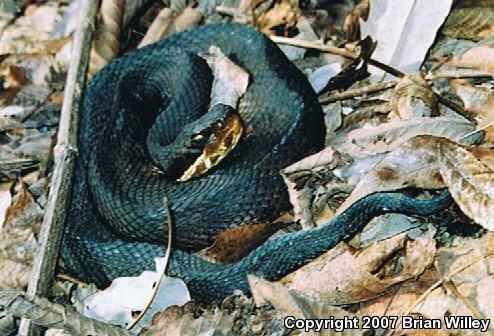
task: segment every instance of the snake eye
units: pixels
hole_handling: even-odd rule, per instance
[[[192,144],[196,145],[200,145],[203,141],[204,140],[204,136],[200,134],[197,134],[193,136],[191,140],[192,140]]]

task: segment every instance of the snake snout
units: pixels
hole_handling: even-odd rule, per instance
[[[212,168],[220,163],[235,147],[240,139],[243,132],[243,128],[241,118],[237,112],[229,106],[219,104],[212,107],[210,111],[202,118],[198,120],[194,128],[196,131],[191,135],[190,142],[191,148],[200,148],[200,154],[194,161],[177,180],[181,183],[203,175]],[[200,131],[196,132],[200,126]]]

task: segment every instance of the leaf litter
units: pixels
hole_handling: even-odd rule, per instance
[[[343,1],[335,5],[317,1],[201,1],[196,8],[185,1],[153,3],[142,17],[148,19],[129,21],[128,16],[139,11],[126,8],[121,42],[124,49],[136,47],[153,18],[166,9],[175,14],[165,18],[170,26],[149,37],[151,41],[198,24],[232,20],[252,24],[267,34],[289,37],[354,51],[355,45],[349,42],[369,35],[377,44],[377,49],[370,57],[407,73],[396,84],[371,87],[367,78],[349,81],[349,90],[332,90],[328,96],[341,97],[330,105],[323,104],[328,132],[325,149],[284,169],[283,173],[294,209],[291,216],[305,229],[326,223],[357,200],[375,192],[406,189],[413,194],[431,194],[422,190],[448,187],[456,203],[444,216],[411,219],[403,215],[386,215],[373,220],[363,232],[348,243],[342,243],[277,283],[249,277],[253,299],[238,294],[207,307],[191,302],[181,306],[151,310],[148,325],[139,335],[175,334],[196,335],[203,333],[223,335],[284,334],[283,318],[288,315],[306,319],[313,318],[409,315],[443,319],[448,315],[467,315],[479,318],[494,316],[494,308],[490,299],[494,286],[489,270],[491,261],[494,157],[492,147],[493,108],[492,73],[492,1],[441,1],[424,3],[410,0],[398,7],[391,1]],[[7,0],[0,11],[0,88],[0,251],[0,289],[26,290],[50,180],[50,160],[62,97],[64,77],[70,53],[70,42],[77,5],[54,1],[26,6]],[[120,326],[132,322],[134,312],[145,306],[145,291],[149,291],[157,277],[147,273],[148,282],[140,292],[139,278],[116,281],[103,295],[91,300],[73,296],[79,310],[85,303],[104,311],[103,315]],[[321,89],[352,61],[310,48],[284,46],[284,50],[308,76],[316,89]],[[459,76],[460,69],[482,70],[482,76],[452,80],[448,77],[429,79],[429,74],[445,73]],[[394,330],[376,329],[376,335],[402,334],[406,331],[399,326]],[[444,107],[438,93],[457,104],[459,108]],[[70,290],[55,299],[70,305]],[[92,329],[80,315],[70,315],[83,322],[81,332]],[[155,301],[158,306],[171,298],[164,292]],[[364,330],[344,330],[343,335],[363,335]],[[120,298],[125,297],[140,304],[130,307]],[[190,298],[185,294],[173,304],[181,305]],[[461,335],[475,334],[473,330],[463,329]],[[12,322],[1,326],[3,331],[13,327]],[[435,334],[450,334],[444,327]],[[334,330],[324,330],[323,335],[335,334]],[[442,55],[427,51],[444,49]],[[75,331],[67,323],[61,329]],[[120,293],[114,288],[124,283]],[[457,228],[451,229],[452,217]],[[310,329],[306,334],[319,334]]]

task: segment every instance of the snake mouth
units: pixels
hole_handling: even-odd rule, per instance
[[[222,128],[211,126],[212,131],[208,142],[204,147],[201,153],[197,158],[176,181],[185,182],[203,175],[212,168],[220,163],[235,147],[238,143],[243,132],[243,128],[240,116],[236,113],[229,113],[221,122]]]

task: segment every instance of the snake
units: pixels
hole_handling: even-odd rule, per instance
[[[287,58],[275,43],[250,25],[228,23],[205,25],[179,33],[137,50],[129,52],[109,63],[90,80],[84,93],[79,122],[78,147],[71,192],[61,246],[62,270],[81,280],[94,283],[102,289],[118,277],[139,275],[142,271],[154,269],[154,258],[165,255],[169,221],[173,226],[173,240],[167,275],[180,278],[186,283],[193,298],[200,302],[219,300],[239,290],[250,294],[247,275],[252,274],[268,280],[276,280],[308,263],[341,241],[349,240],[374,216],[385,213],[428,214],[444,209],[450,200],[448,192],[428,200],[421,200],[395,193],[376,193],[359,200],[329,223],[315,228],[289,233],[277,238],[266,240],[241,259],[231,263],[215,263],[199,257],[195,252],[210,246],[223,231],[260,223],[271,223],[281,214],[291,209],[288,193],[280,173],[281,169],[323,148],[325,135],[324,117],[316,95],[306,77]],[[218,47],[225,55],[249,74],[249,83],[246,92],[235,107],[210,102],[213,74],[204,58],[212,46]],[[209,151],[221,151],[210,160],[203,157]],[[162,201],[165,196],[169,200],[166,207]]]

